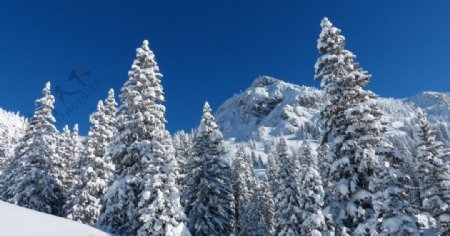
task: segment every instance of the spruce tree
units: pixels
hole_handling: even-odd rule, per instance
[[[67,211],[67,218],[93,226],[97,223],[101,207],[100,201],[106,192],[108,182],[112,175],[113,167],[108,155],[106,155],[110,142],[108,125],[106,121],[105,108],[100,100],[97,106],[97,110],[90,117],[90,128],[86,143],[86,149],[80,159],[78,169],[76,170],[77,176],[74,186],[71,190],[72,197],[66,205]]]
[[[267,227],[271,236],[275,233],[276,222],[275,217],[275,207],[273,199],[273,195],[268,181],[265,177],[261,182],[259,187],[258,189],[261,198],[261,202],[257,202],[260,204],[259,208],[264,219],[265,224]]]
[[[275,147],[272,147],[268,154],[268,159],[267,176],[268,180],[267,181],[269,184],[271,192],[273,193],[278,185],[278,181],[279,165],[277,158],[276,149]],[[276,200],[275,198],[274,201]]]
[[[182,131],[179,132],[175,133],[173,140],[173,144],[175,151],[175,156],[177,160],[178,164],[177,175],[178,176],[177,181],[178,188],[180,189],[180,192],[184,192],[186,186],[187,170],[187,165],[192,155],[192,140],[189,134]]]
[[[201,123],[194,138],[193,154],[188,164],[188,176],[186,190],[183,197],[185,206],[185,210],[188,217],[188,225],[190,232],[194,235],[229,235],[233,233],[235,220],[234,216],[233,197],[231,183],[231,169],[229,163],[224,158],[223,136],[214,120],[209,104],[205,102]]]
[[[375,199],[374,208],[376,210],[378,221],[377,229],[380,235],[388,236],[391,235],[419,235],[419,230],[414,216],[418,213],[416,208],[412,206],[412,196],[410,195],[411,191],[409,190],[412,186],[411,178],[402,171],[404,164],[404,160],[397,154],[400,153],[386,143],[384,150],[379,150],[382,154],[384,158],[384,163],[377,168],[377,177],[374,188],[378,191],[374,198]]]
[[[304,140],[301,148],[300,157],[302,160],[302,169],[303,169],[300,183],[301,195],[301,203],[300,208],[302,213],[301,224],[301,235],[321,235],[324,233],[328,232],[326,221],[322,209],[324,205],[324,197],[325,193],[323,188],[321,176],[318,170],[316,157],[312,154],[312,148],[308,140]]]
[[[3,198],[12,203],[38,211],[52,214],[59,215],[64,201],[63,188],[62,184],[54,174],[61,172],[58,161],[56,149],[57,131],[54,125],[55,119],[52,114],[55,98],[51,95],[50,82],[47,83],[42,92],[44,96],[35,102],[36,109],[23,138],[20,141],[15,151],[15,156],[5,173],[6,186],[8,186],[3,194]]]
[[[234,205],[235,209],[234,211],[235,213],[236,224],[235,231],[236,229],[236,234],[240,234],[240,230],[244,223],[241,218],[250,200],[252,194],[251,189],[252,184],[255,184],[253,172],[253,163],[245,153],[244,147],[241,144],[238,148],[232,163],[232,186],[235,203]]]
[[[71,133],[67,124],[63,128],[62,133],[57,136],[58,145],[57,146],[57,161],[53,164],[59,167],[54,169],[58,172],[52,174],[59,180],[63,187],[64,197],[66,201],[70,194],[69,191],[72,186],[73,182],[73,178],[72,171],[73,165],[72,165],[75,158],[73,151],[73,145]]]
[[[288,148],[285,139],[281,139],[277,145],[277,160],[279,167],[277,175],[277,185],[274,190],[275,206],[276,211],[275,213],[277,221],[276,231],[276,235],[301,235],[301,216],[302,218],[300,192],[298,185],[300,180],[299,177],[298,160],[288,154]]]
[[[418,110],[419,125],[415,134],[416,149],[418,164],[416,169],[419,181],[419,194],[423,210],[427,212],[438,220],[438,225],[440,234],[443,235],[450,233],[450,200],[449,196],[450,188],[450,177],[446,163],[444,163],[444,159],[449,156],[448,150],[443,147],[443,144],[435,140],[435,135],[426,117],[421,110]]]
[[[250,186],[251,190],[251,194],[247,203],[244,209],[240,215],[241,219],[239,221],[240,227],[240,231],[238,235],[253,236],[267,236],[271,235],[269,227],[265,221],[264,210],[264,201],[267,199],[264,199],[263,187],[254,177],[252,181],[251,180],[252,185]]]
[[[116,125],[117,131],[114,136],[110,153],[115,169],[114,179],[103,199],[103,205],[98,223],[100,227],[110,232],[122,235],[170,235],[174,233],[174,229],[180,226],[185,218],[179,201],[179,194],[175,182],[175,171],[177,163],[174,157],[174,153],[169,134],[165,127],[165,113],[163,89],[161,85],[162,74],[160,72],[153,53],[149,48],[149,44],[146,39],[138,50],[129,74],[129,79],[122,88],[120,98],[122,103],[116,118]]]
[[[117,103],[115,99],[115,94],[113,89],[112,88],[108,91],[108,95],[105,101],[105,108],[104,112],[105,116],[105,127],[107,127],[110,131],[109,135],[108,133],[108,138],[112,137],[115,131],[116,114],[117,110]]]
[[[386,129],[379,119],[381,115],[375,101],[376,95],[363,89],[372,77],[355,62],[356,55],[345,49],[345,39],[338,28],[334,27],[328,19],[324,18],[321,23],[322,29],[318,42],[318,48],[321,54],[315,65],[315,78],[321,81],[321,86],[326,99],[320,115],[324,126],[323,140],[329,143],[329,150],[328,154],[331,164],[328,176],[330,183],[331,200],[330,205],[335,222],[340,228],[342,234],[366,235],[374,232],[374,226],[376,222],[373,206],[373,191],[371,187],[375,169],[379,162],[379,158],[376,153],[380,145],[381,136]]]

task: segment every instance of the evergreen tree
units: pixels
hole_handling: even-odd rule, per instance
[[[188,217],[188,225],[189,229],[193,235],[229,235],[233,233],[235,221],[233,207],[233,199],[231,183],[231,169],[229,163],[224,159],[223,136],[214,120],[209,104],[205,103],[202,120],[194,139],[193,154],[188,166],[189,171],[186,189],[184,196],[185,211]]]
[[[15,151],[15,156],[5,173],[5,179],[7,188],[3,194],[3,199],[18,205],[42,212],[59,215],[64,201],[63,188],[63,184],[52,174],[60,172],[56,149],[57,131],[54,125],[55,119],[52,114],[55,98],[51,95],[50,82],[47,83],[43,90],[43,97],[35,102],[36,107],[35,112],[26,130],[25,135],[20,141]]]
[[[265,199],[264,198],[263,188],[255,178],[253,178],[251,188],[252,189],[250,197],[244,210],[240,215],[242,219],[239,219],[240,229],[239,235],[252,236],[267,236],[271,235],[269,229],[268,225],[266,225],[265,218],[263,214],[265,209],[263,208]]]
[[[63,186],[64,197],[66,200],[69,196],[69,191],[72,186],[73,182],[72,167],[73,169],[73,160],[75,159],[73,151],[73,145],[71,133],[69,128],[66,124],[63,128],[62,133],[57,136],[58,145],[57,146],[57,153],[56,160],[53,165],[58,165],[58,168],[54,169],[59,172],[53,173],[53,174]]]
[[[450,201],[449,197],[450,187],[450,178],[448,170],[445,163],[443,161],[449,154],[448,150],[444,149],[443,144],[435,140],[435,136],[427,119],[421,110],[418,111],[419,125],[415,135],[416,141],[416,148],[418,164],[417,169],[417,173],[419,181],[419,193],[423,211],[424,210],[437,219],[439,224],[439,230],[442,236],[450,233]]]
[[[271,192],[273,193],[278,185],[278,177],[279,169],[277,157],[276,150],[275,146],[272,146],[268,153],[268,164],[267,173],[268,181],[270,188]],[[275,198],[274,201],[276,200]]]
[[[323,140],[329,143],[329,149],[328,156],[331,162],[330,171],[328,175],[331,187],[330,191],[332,200],[329,207],[335,208],[332,212],[335,222],[341,229],[342,234],[364,235],[374,233],[375,215],[373,207],[373,193],[371,187],[375,168],[379,163],[379,157],[375,154],[380,144],[381,136],[385,129],[384,125],[380,121],[381,114],[375,101],[376,95],[363,89],[372,77],[354,61],[356,56],[345,48],[345,38],[340,34],[340,30],[332,25],[328,19],[324,18],[321,23],[322,29],[318,43],[318,48],[321,54],[315,65],[315,78],[321,81],[321,86],[326,97],[326,101],[321,113],[321,119],[324,125]]]
[[[375,202],[374,207],[377,213],[377,217],[379,220],[377,228],[380,235],[419,235],[419,232],[414,215],[418,213],[416,209],[411,204],[411,192],[408,188],[413,184],[410,177],[402,171],[403,160],[394,149],[386,144],[384,150],[379,150],[384,158],[384,165],[379,166],[377,172],[378,173],[375,185],[378,193],[374,196]]]
[[[325,218],[322,209],[324,205],[324,195],[325,193],[323,189],[321,177],[317,167],[317,161],[315,156],[313,155],[311,146],[308,140],[304,140],[302,146],[300,154],[303,163],[302,168],[303,169],[300,183],[301,193],[301,202],[300,209],[302,213],[301,224],[301,235],[322,235],[322,233],[328,232]]]
[[[193,146],[192,141],[190,135],[184,132],[185,131],[181,131],[174,134],[173,143],[175,151],[175,156],[177,160],[178,164],[177,175],[178,176],[177,180],[177,184],[180,190],[180,192],[184,192],[186,186],[187,170],[187,165],[192,155],[192,150]]]
[[[276,222],[275,219],[275,206],[274,204],[272,192],[270,187],[269,182],[267,179],[263,179],[260,184],[259,188],[258,189],[261,199],[258,203],[260,204],[259,208],[264,219],[265,224],[267,227],[271,236],[275,233]]]
[[[76,181],[74,186],[71,190],[72,196],[70,200],[66,205],[67,213],[67,218],[94,226],[98,219],[101,207],[100,201],[106,192],[107,184],[112,175],[113,167],[108,155],[106,155],[108,147],[110,143],[110,130],[106,121],[105,108],[100,100],[96,111],[90,116],[90,128],[87,139],[85,152],[80,159],[79,164]]]
[[[72,130],[71,137],[72,152],[73,157],[69,162],[70,165],[73,165],[80,154],[82,150],[81,145],[81,141],[79,135],[79,129],[78,124],[75,124]]]
[[[103,200],[103,204],[98,224],[102,228],[113,233],[124,235],[170,235],[174,233],[174,228],[179,227],[184,219],[184,215],[179,201],[178,190],[175,184],[175,170],[177,165],[169,134],[165,127],[165,107],[161,104],[164,100],[163,89],[161,85],[162,75],[156,62],[147,40],[144,40],[142,47],[138,48],[136,58],[129,72],[129,79],[122,88],[120,98],[122,103],[116,118],[116,125],[117,131],[114,136],[110,153],[115,168],[115,176]]]
[[[234,207],[235,205],[235,213],[236,225],[235,229],[237,234],[241,234],[240,230],[244,223],[241,218],[250,200],[252,194],[251,189],[252,184],[255,184],[253,170],[252,166],[253,166],[252,160],[247,156],[246,157],[245,151],[243,146],[239,146],[232,163],[232,179],[231,179],[234,198],[235,202]]]
[[[117,110],[117,103],[115,99],[115,94],[113,89],[112,88],[108,91],[108,95],[105,101],[105,108],[104,112],[105,116],[105,127],[107,127],[110,132],[107,137],[111,138],[112,137],[115,131],[116,114]]]
[[[298,188],[299,178],[298,160],[289,155],[287,145],[284,139],[281,138],[277,146],[277,160],[279,167],[277,175],[277,185],[274,190],[275,204],[277,224],[276,231],[276,235],[301,235],[301,217],[302,213],[301,211],[300,192]]]

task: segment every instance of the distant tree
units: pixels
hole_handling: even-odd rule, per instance
[[[57,136],[57,143],[58,141],[57,150],[57,160],[53,165],[58,165],[57,171],[54,175],[63,186],[64,199],[67,199],[70,195],[69,191],[72,186],[73,182],[73,164],[75,160],[75,155],[73,151],[73,145],[71,133],[69,128],[66,124],[63,128],[62,133]]]
[[[100,213],[101,205],[100,201],[106,192],[108,182],[112,175],[114,168],[107,154],[107,150],[111,140],[110,133],[110,128],[106,118],[105,111],[102,101],[98,101],[97,110],[90,117],[90,128],[86,143],[86,149],[79,162],[79,169],[76,170],[77,176],[74,186],[71,190],[71,197],[65,207],[67,211],[67,218],[93,226],[96,224]]]
[[[275,215],[275,206],[274,204],[272,192],[269,183],[267,179],[263,179],[260,183],[258,190],[260,195],[261,200],[257,203],[260,204],[258,208],[261,210],[261,213],[263,217],[265,225],[266,225],[269,231],[270,235],[273,235],[275,231],[276,224]]]
[[[176,132],[173,138],[173,144],[175,151],[175,156],[177,160],[178,164],[177,175],[177,184],[180,192],[184,192],[186,185],[188,170],[187,164],[191,158],[193,145],[191,136],[183,131],[179,131],[181,132]]]
[[[35,112],[26,130],[25,135],[20,141],[15,151],[15,156],[5,173],[5,186],[8,186],[3,195],[3,199],[18,205],[42,212],[59,215],[64,202],[63,185],[54,174],[61,172],[56,150],[57,131],[54,125],[55,119],[52,114],[55,98],[51,95],[50,82],[47,83],[42,92],[44,96],[40,99],[36,100],[35,106],[36,106]]]
[[[105,111],[104,109],[105,118],[104,116],[105,122],[105,127],[107,127],[110,131],[108,134],[108,138],[111,138],[115,132],[116,115],[117,111],[117,103],[115,99],[115,94],[113,89],[112,88],[108,91],[108,95],[105,101]]]
[[[316,158],[312,152],[312,148],[308,140],[304,140],[301,147],[300,156],[302,160],[302,171],[300,184],[301,194],[301,202],[300,209],[302,213],[301,224],[301,235],[326,235],[330,230],[330,226],[328,226],[324,215],[322,209],[324,206],[324,199],[325,193],[323,188],[321,176],[318,170]]]
[[[278,161],[277,156],[276,148],[274,147],[269,151],[268,156],[268,161],[267,176],[270,189],[272,193],[274,192],[278,185],[278,181],[279,165]],[[276,200],[275,198],[274,201]]]
[[[234,157],[232,165],[232,177],[231,179],[234,198],[235,202],[234,206],[235,208],[234,212],[235,212],[236,225],[235,229],[237,234],[241,234],[241,227],[247,222],[242,222],[242,216],[246,208],[249,203],[252,192],[251,188],[252,184],[255,184],[255,177],[253,173],[253,162],[250,157],[246,155],[245,150],[243,146],[239,146],[237,151]]]
[[[287,143],[284,139],[280,139],[276,149],[278,166],[277,181],[277,186],[274,187],[275,209],[276,209],[275,213],[277,221],[276,235],[301,235],[301,217],[302,219],[300,192],[298,186],[300,179],[297,159],[293,158],[288,153]]]
[[[209,104],[205,102],[202,120],[194,139],[193,154],[188,165],[189,170],[186,190],[184,194],[184,200],[185,210],[188,217],[188,225],[189,229],[193,235],[229,235],[233,233],[235,220],[234,213],[232,188],[231,185],[231,169],[228,161],[224,159],[223,136],[214,120]]]
[[[264,191],[263,187],[255,177],[250,181],[252,182],[249,201],[247,203],[244,209],[241,213],[239,222],[240,226],[240,230],[239,235],[252,236],[271,236],[269,226],[265,221],[267,216],[263,215],[265,214],[267,209],[265,208],[266,200],[264,197]]]

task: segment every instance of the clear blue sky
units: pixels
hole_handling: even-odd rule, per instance
[[[411,96],[423,90],[450,91],[450,1],[368,0],[340,1],[336,0],[320,1],[311,0],[301,1],[226,0],[216,1],[157,0],[153,1],[98,1],[78,0],[49,1],[43,0],[33,1],[7,0],[0,2],[0,107],[26,115],[33,112],[35,99],[40,97],[40,92],[46,81],[51,81],[54,89],[58,84],[64,94],[65,105],[58,97],[55,111],[63,113],[73,106],[72,112],[63,121],[69,124],[80,123],[82,133],[86,133],[88,126],[88,115],[95,110],[97,100],[105,97],[109,88],[114,88],[118,93],[123,83],[128,79],[127,74],[135,55],[135,48],[141,45],[142,39],[148,39],[164,75],[163,84],[165,89],[168,127],[172,132],[179,129],[189,130],[199,123],[203,101],[208,100],[214,109],[233,94],[245,89],[258,75],[270,75],[289,82],[318,87],[318,82],[313,80],[314,64],[318,56],[316,43],[320,30],[320,20],[326,15],[338,27],[342,29],[347,39],[347,48],[358,56],[357,60],[374,76],[369,88],[382,96],[397,97]],[[72,69],[79,78],[71,75]]]

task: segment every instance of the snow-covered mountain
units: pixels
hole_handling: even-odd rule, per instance
[[[278,137],[282,136],[290,140],[291,146],[298,147],[299,142],[305,138],[316,140],[321,132],[318,126],[319,112],[323,101],[322,92],[318,88],[301,86],[289,83],[267,76],[263,76],[256,79],[251,86],[241,93],[234,95],[223,103],[216,111],[216,121],[221,127],[225,138],[239,142],[252,142],[252,146],[267,146],[266,144],[271,143]],[[411,153],[414,126],[417,122],[416,108],[421,108],[428,116],[436,131],[438,138],[445,143],[450,144],[450,138],[448,126],[450,122],[450,93],[424,92],[412,97],[403,99],[379,98],[379,105],[384,114],[384,119],[388,125],[387,137],[394,145],[400,143],[406,148],[402,150],[408,157]]]
[[[0,201],[0,221],[1,235],[9,236],[28,236],[32,235],[37,236],[103,236],[111,235],[97,229],[66,219],[28,209]]]

